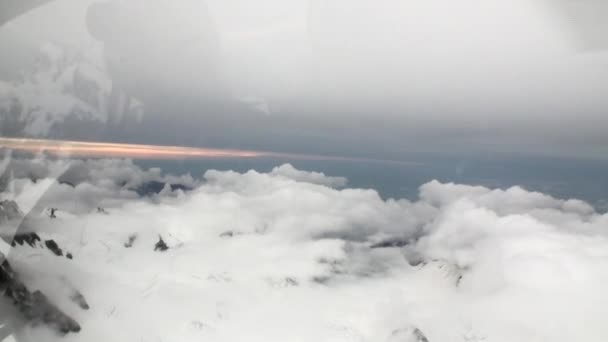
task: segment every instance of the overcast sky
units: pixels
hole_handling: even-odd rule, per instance
[[[219,0],[174,2],[166,0],[141,0],[101,2],[87,11],[90,1],[58,0],[0,27],[0,43],[3,53],[0,69],[3,81],[16,81],[18,68],[31,75],[33,67],[23,61],[44,43],[85,52],[85,63],[94,64],[103,72],[102,78],[112,85],[102,94],[110,104],[102,108],[95,118],[104,128],[93,134],[85,114],[61,116],[61,124],[50,130],[8,131],[3,133],[138,142],[355,155],[366,154],[389,158],[403,158],[407,152],[476,153],[499,152],[603,158],[608,154],[608,116],[605,112],[608,107],[608,55],[596,41],[592,49],[580,49],[581,41],[568,29],[573,15],[604,5],[588,0],[587,7],[565,16],[542,0],[469,0],[387,1],[357,0]],[[117,93],[143,106],[143,113],[113,107]],[[44,93],[54,84],[32,85]],[[62,90],[83,87],[69,83],[61,83]],[[602,32],[602,25],[584,28],[591,32]],[[3,101],[13,95],[4,86]],[[604,19],[579,15],[597,23]]]

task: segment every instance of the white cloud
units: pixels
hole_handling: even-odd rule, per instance
[[[56,208],[63,212],[81,213],[95,211],[99,207],[113,208],[122,206],[126,200],[138,198],[144,192],[151,196],[153,201],[157,193],[162,191],[164,185],[179,184],[186,188],[193,188],[199,183],[191,175],[175,176],[162,174],[160,169],[142,170],[130,160],[103,159],[82,161],[76,160],[67,162],[60,160],[53,161],[42,158],[29,160],[6,157],[7,165],[4,172],[0,177],[0,184],[6,184],[5,192],[0,194],[0,199],[16,200],[26,212],[33,210],[35,205],[39,208]],[[176,194],[169,189],[169,193]]]
[[[82,323],[82,332],[56,340],[81,341],[240,341],[425,341],[475,341],[605,341],[608,337],[605,318],[608,313],[608,235],[608,218],[581,201],[561,200],[519,188],[500,190],[435,182],[422,185],[418,202],[382,200],[374,190],[330,188],[343,180],[282,165],[269,173],[206,171],[203,182],[193,182],[193,191],[146,199],[124,194],[114,179],[135,183],[160,176],[156,171],[141,171],[126,161],[100,161],[78,163],[86,172],[73,172],[74,179],[81,179],[76,188],[61,186],[44,196],[61,203],[82,192],[97,198],[112,198],[113,206],[108,215],[83,210],[66,213],[53,221],[44,216],[32,218],[42,237],[52,237],[74,254],[74,261],[52,257],[45,251],[20,247],[11,252],[11,260],[32,284],[44,290],[59,306]],[[82,312],[61,294],[52,280],[62,275],[84,294],[92,308]],[[392,238],[410,242],[404,248],[369,248],[375,244]],[[55,340],[43,327],[25,329],[33,340]],[[152,251],[161,235],[171,249],[163,253]],[[123,247],[133,233],[137,235],[131,248]]]
[[[347,183],[347,179],[343,177],[331,177],[327,176],[323,173],[302,171],[295,169],[291,164],[285,164],[278,167],[276,167],[272,170],[271,175],[276,176],[280,176],[292,179],[296,181],[309,183],[323,185],[330,187],[344,187]]]

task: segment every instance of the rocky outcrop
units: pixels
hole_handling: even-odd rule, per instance
[[[0,295],[10,302],[19,314],[17,318],[22,320],[31,325],[45,325],[62,334],[74,333],[79,332],[81,328],[78,322],[58,308],[42,291],[29,289],[19,276],[19,272],[13,269],[8,259],[3,258],[0,268]],[[2,237],[14,248],[48,249],[53,254],[60,257],[64,256],[69,259],[73,258],[72,253],[66,253],[54,239],[43,239],[37,232],[20,232],[17,226],[17,234]],[[23,215],[15,201],[1,201],[0,206],[0,223],[22,220]],[[89,305],[81,292],[66,284],[70,300],[84,310],[89,309]]]
[[[45,240],[43,241],[40,236],[36,233],[26,233],[16,234],[13,238],[11,245],[12,247],[23,246],[28,246],[34,248],[40,248],[45,247],[56,256],[64,256],[64,250],[53,239]],[[73,259],[73,254],[69,252],[65,252],[65,257],[69,259]]]
[[[13,238],[11,245],[15,247],[18,245],[22,246],[25,244],[29,245],[31,247],[35,247],[37,242],[41,242],[41,238],[35,233],[25,233],[23,234],[16,234]]]
[[[135,234],[133,234],[128,237],[128,241],[124,243],[124,247],[127,248],[131,248],[134,244],[137,238],[137,235]]]
[[[428,338],[427,338],[419,328],[413,327],[409,327],[402,329],[398,329],[392,332],[390,336],[387,340],[387,342],[429,342]]]
[[[57,244],[54,240],[46,240],[45,242],[45,246],[52,252],[57,256],[63,256],[63,252],[62,250]]]
[[[63,334],[74,333],[81,331],[80,325],[72,318],[62,311],[55,305],[40,291],[35,291],[31,292],[19,279],[17,274],[11,267],[6,259],[0,266],[0,291],[4,297],[9,299],[21,315],[29,324],[36,325],[44,324]]]
[[[379,242],[371,245],[370,248],[374,249],[389,248],[400,248],[412,243],[413,242],[409,239],[405,239],[393,238],[395,239],[390,239],[382,241]]]
[[[90,307],[86,299],[81,292],[75,289],[72,289],[71,292],[70,296],[70,300],[79,306],[81,309],[86,310],[90,309]]]
[[[168,250],[169,248],[168,246],[163,239],[162,236],[159,236],[159,241],[155,244],[154,251],[160,252],[164,252]]]

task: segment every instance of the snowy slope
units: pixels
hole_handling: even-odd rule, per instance
[[[84,177],[78,186],[58,185],[43,202],[55,202],[59,209],[54,220],[43,211],[32,217],[29,226],[43,239],[53,239],[62,249],[73,254],[73,259],[55,256],[48,248],[14,247],[8,258],[30,289],[40,289],[57,306],[81,325],[81,332],[62,335],[44,325],[25,325],[18,329],[19,340],[44,341],[394,341],[605,341],[608,335],[604,319],[608,306],[608,297],[603,290],[608,283],[608,218],[581,201],[556,199],[519,188],[505,190],[432,182],[421,187],[419,202],[382,200],[374,190],[335,189],[318,180],[319,174],[308,177],[293,171],[271,173],[206,171],[203,180],[188,191],[177,190],[141,197],[109,180],[112,173]],[[101,212],[93,202],[89,210],[72,211],[62,198],[84,196],[88,192],[113,196]],[[78,290],[91,308],[84,310],[71,299],[71,290]],[[146,174],[127,162],[113,162],[134,175]],[[379,243],[396,238],[409,242],[394,246]],[[168,250],[155,249],[161,238]],[[18,199],[20,194],[3,194]]]

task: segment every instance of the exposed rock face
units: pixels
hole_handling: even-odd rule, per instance
[[[75,289],[72,289],[72,292],[70,296],[70,300],[78,305],[81,309],[86,310],[90,309],[90,306],[81,292]]]
[[[408,328],[400,329],[393,331],[391,335],[386,342],[429,342],[429,341],[419,328],[413,327]]]
[[[133,234],[128,237],[128,241],[124,243],[124,247],[127,248],[131,248],[135,242],[137,238],[137,235],[135,234]]]
[[[232,231],[228,231],[221,233],[219,236],[222,238],[232,238],[234,236],[234,232]]]
[[[373,249],[386,248],[400,248],[406,246],[411,243],[413,242],[407,239],[390,239],[388,240],[382,241],[374,244],[369,247]]]
[[[35,233],[26,233],[24,234],[19,234],[15,235],[11,244],[14,248],[17,245],[23,246],[25,244],[29,245],[31,247],[35,247],[36,243],[41,241],[40,237]]]
[[[41,237],[36,233],[24,233],[22,234],[16,234],[13,238],[11,245],[13,247],[22,246],[26,245],[30,247],[35,248],[45,246],[49,250],[56,256],[64,256],[64,252],[55,241],[51,239],[42,241]],[[69,252],[65,253],[65,257],[69,259],[73,259],[73,254]]]
[[[63,252],[62,250],[57,244],[54,240],[46,240],[45,242],[45,246],[52,252],[57,256],[63,256]]]
[[[159,240],[155,245],[154,251],[158,251],[163,252],[167,251],[169,248],[161,236],[159,236]]]
[[[63,312],[55,305],[40,291],[30,291],[19,278],[18,273],[13,270],[8,260],[4,260],[0,266],[0,294],[11,302],[27,323],[34,325],[44,324],[63,334],[79,332],[81,327],[75,320]],[[43,241],[36,232],[18,233],[8,241],[12,247],[42,248],[44,246],[57,256],[63,256],[63,251],[54,240]],[[0,205],[0,223],[22,218],[23,215],[14,201],[2,201]],[[70,298],[83,309],[88,309],[88,305],[81,293],[75,290]]]
[[[79,332],[81,329],[80,325],[73,319],[64,313],[47,299],[47,298],[42,292],[38,291],[31,292],[27,288],[18,278],[17,274],[13,270],[6,259],[0,266],[0,292],[11,301],[27,322],[34,325],[45,324],[63,334]]]

